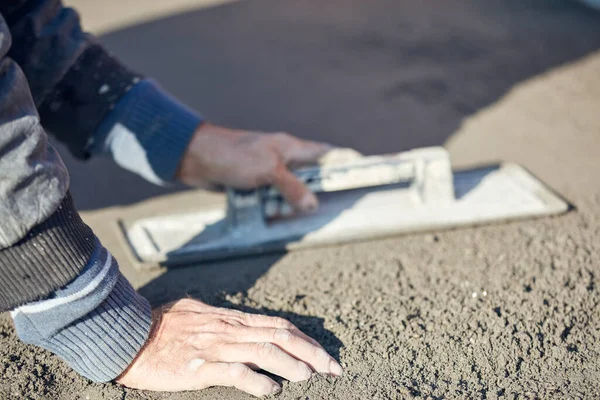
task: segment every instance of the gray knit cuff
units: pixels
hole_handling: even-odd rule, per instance
[[[147,339],[151,328],[151,309],[148,301],[138,294],[118,270],[118,265],[109,253],[101,247],[95,255],[96,259],[71,286],[53,298],[19,307],[11,313],[19,336],[25,342],[39,346],[51,351],[63,359],[75,370],[82,375],[96,382],[105,382],[115,379],[128,367],[137,355]]]
[[[133,361],[147,340],[151,326],[151,309],[147,300],[135,292],[127,280],[120,273],[118,280],[112,292],[102,304],[85,317],[64,329],[47,341],[42,345],[65,360],[72,368],[82,375],[96,382],[106,382],[117,378]]]

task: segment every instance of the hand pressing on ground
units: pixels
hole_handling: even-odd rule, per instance
[[[317,197],[302,183],[294,175],[289,169],[303,165],[315,163],[333,147],[326,144],[302,140],[286,133],[276,133],[270,134],[222,128],[206,122],[197,129],[184,155],[177,175],[179,180],[186,184],[197,187],[210,188],[225,186],[240,189],[251,189],[271,184],[278,188],[288,203],[299,212],[310,212],[316,209],[318,205]]]
[[[213,307],[192,299],[185,299],[155,310],[153,328],[147,343],[129,368],[117,379],[118,383],[132,388],[159,391],[199,390],[213,386],[232,386],[258,397],[274,394],[281,390],[280,386],[270,378],[256,371],[260,369],[295,382],[309,379],[313,372],[323,373],[338,376],[342,374],[342,368],[316,341],[303,333],[291,323],[283,319]]]

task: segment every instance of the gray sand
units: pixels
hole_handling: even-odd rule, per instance
[[[343,378],[316,377],[305,383],[285,383],[280,399],[494,398],[600,398],[600,288],[600,156],[600,15],[564,1],[466,2],[443,7],[439,2],[368,1],[298,1],[252,0],[127,29],[104,37],[112,49],[165,81],[172,90],[223,122],[271,129],[273,124],[337,143],[348,143],[368,153],[445,143],[458,167],[506,159],[521,163],[571,202],[575,208],[563,216],[482,227],[417,235],[176,270],[136,273],[115,228],[117,218],[192,207],[206,197],[188,192],[126,208],[107,208],[84,215],[120,262],[124,272],[155,305],[189,294],[214,304],[286,317],[320,341],[347,368]],[[65,399],[243,399],[249,397],[233,389],[217,388],[195,393],[153,394],[86,382],[51,354],[19,343],[7,318],[0,319],[0,398]],[[135,201],[150,195],[143,186],[128,188],[131,197],[100,197],[83,186],[84,167],[74,171],[74,192],[86,209]],[[154,57],[142,45],[128,53],[126,37],[153,42],[161,37],[167,43],[181,39],[181,44],[165,51],[179,55],[178,76],[166,76],[167,63],[150,64]],[[214,71],[216,80],[205,79],[188,89],[184,78],[199,68],[201,77]],[[286,74],[267,69],[273,59],[287,67]],[[196,93],[202,87],[215,98],[214,103]],[[121,174],[110,178],[121,185],[132,178]],[[192,54],[190,48],[207,46],[206,53]],[[266,110],[256,101],[246,107],[251,98],[265,99]],[[233,51],[220,52],[211,40]],[[274,75],[267,81],[261,67]]]

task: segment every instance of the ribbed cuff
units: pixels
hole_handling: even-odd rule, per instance
[[[151,309],[148,301],[137,293],[120,273],[117,282],[113,290],[102,304],[86,316],[63,330],[41,345],[64,359],[74,370],[91,380],[98,382],[108,382],[118,377],[133,361],[147,340],[151,326]]]
[[[119,271],[117,261],[99,244],[89,264],[78,278],[66,287],[54,293],[49,299],[24,305],[11,312],[18,335],[25,342],[42,347],[51,351],[63,359],[76,371],[87,378],[97,382],[106,382],[118,377],[131,363],[137,355],[147,339],[151,328],[151,309],[148,301],[138,294]]]
[[[94,153],[110,153],[118,164],[155,182],[155,177],[165,182],[174,180],[179,164],[194,133],[202,120],[199,115],[163,90],[151,80],[143,80],[122,97],[112,112],[102,121],[94,135],[94,142],[89,149]]]
[[[95,246],[95,236],[93,232],[81,219],[74,207],[70,194],[67,195],[58,208],[48,219],[31,230],[25,238],[8,248],[0,250],[0,282],[4,283],[0,291],[0,312],[7,311],[28,302],[44,298],[54,291],[64,286],[78,276],[82,269],[86,266]]]

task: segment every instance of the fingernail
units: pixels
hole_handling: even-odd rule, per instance
[[[341,366],[334,360],[331,360],[330,363],[330,373],[335,376],[340,376],[343,374],[343,370]]]
[[[308,213],[312,213],[316,211],[318,207],[318,201],[315,195],[311,192],[305,194],[300,203],[300,206],[302,211]]]
[[[276,395],[280,393],[281,393],[282,387],[276,384],[274,385],[273,386],[270,395]]]

